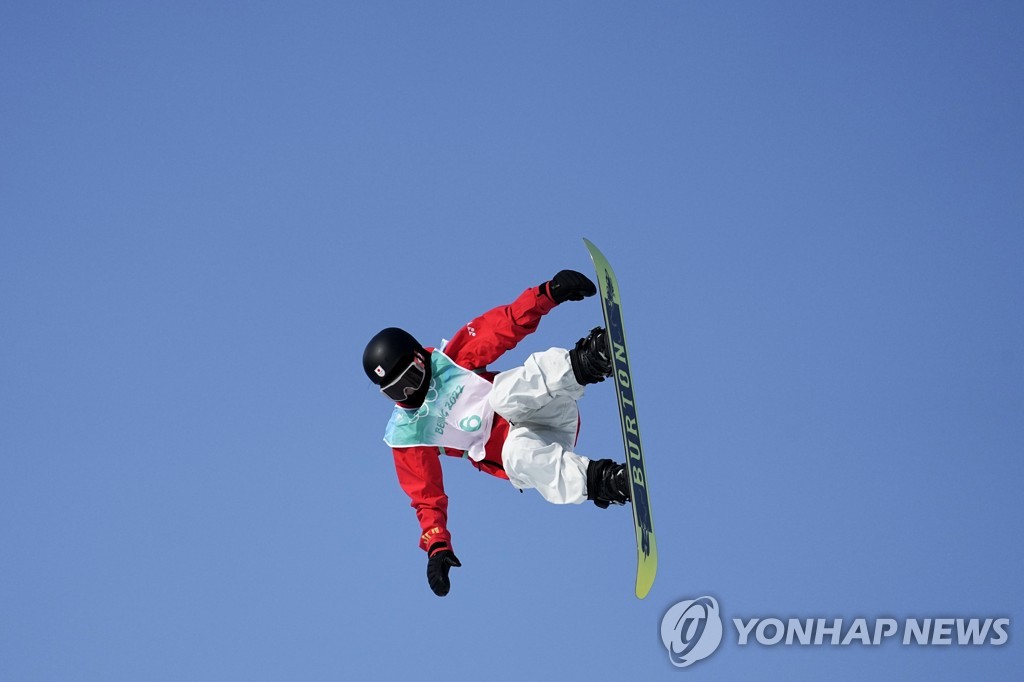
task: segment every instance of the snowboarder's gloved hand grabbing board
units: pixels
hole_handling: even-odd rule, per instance
[[[568,300],[577,301],[596,294],[596,286],[590,279],[580,272],[569,270],[561,270],[546,285],[549,296],[558,304]]]

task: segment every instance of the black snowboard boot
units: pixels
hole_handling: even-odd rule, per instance
[[[606,508],[611,504],[623,505],[630,500],[630,494],[628,474],[625,464],[619,464],[609,459],[591,460],[587,470],[587,481],[588,499],[594,502],[599,508]]]
[[[578,340],[574,348],[569,351],[571,364],[575,377],[579,384],[583,385],[601,382],[612,373],[612,361],[608,345],[607,334],[604,328],[596,327],[585,337]]]

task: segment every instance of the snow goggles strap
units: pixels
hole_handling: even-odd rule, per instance
[[[415,355],[408,366],[393,380],[380,388],[381,392],[390,399],[401,403],[406,400],[422,387],[426,374],[424,362],[419,355]]]

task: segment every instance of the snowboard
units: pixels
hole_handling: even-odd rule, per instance
[[[621,308],[621,303],[618,283],[610,264],[598,248],[590,240],[583,239],[595,266],[609,344],[613,357],[613,376],[615,384],[626,458],[630,481],[630,488],[638,561],[635,589],[636,596],[641,599],[647,596],[653,584],[657,569],[657,552],[646,473]]]

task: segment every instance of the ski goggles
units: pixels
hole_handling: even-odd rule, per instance
[[[409,364],[396,378],[386,385],[380,387],[381,392],[390,399],[400,403],[406,400],[422,387],[426,374],[424,361],[416,354]]]

